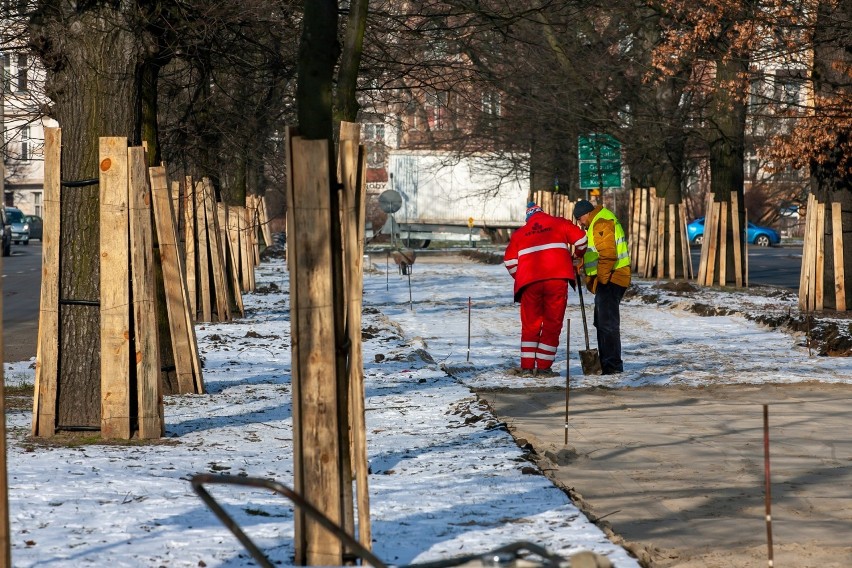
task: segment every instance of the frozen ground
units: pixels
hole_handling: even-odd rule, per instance
[[[9,444],[8,459],[13,564],[17,567],[72,566],[151,567],[254,566],[242,547],[193,493],[187,479],[200,472],[267,477],[292,485],[292,426],[290,408],[290,357],[287,273],[278,259],[258,268],[258,293],[246,295],[247,317],[230,323],[196,326],[208,394],[166,398],[166,437],[157,444],[54,446],[30,439],[31,410],[25,407],[8,411]],[[539,543],[554,553],[567,555],[585,548],[607,555],[620,567],[638,566],[625,551],[609,542],[524,456],[505,429],[478,402],[470,390],[430,363],[418,330],[408,330],[411,319],[397,324],[394,314],[408,310],[393,297],[405,282],[394,275],[394,293],[383,289],[385,275],[368,277],[364,320],[367,423],[374,552],[386,562],[401,564],[482,552],[521,539]],[[292,514],[285,500],[265,492],[241,489],[213,491],[230,505],[235,518],[277,565],[292,563]],[[451,330],[457,314],[464,323],[467,316],[451,303],[430,301],[429,295],[417,299],[422,326]],[[467,289],[494,278],[490,288],[495,295],[503,294],[503,275],[475,264],[460,286]],[[6,383],[13,388],[33,383],[32,361],[6,365]],[[436,291],[447,282],[419,272],[422,292]]]
[[[423,258],[410,277],[384,273],[385,263],[378,260],[365,278],[364,349],[371,504],[375,554],[389,563],[402,564],[482,552],[516,540],[529,540],[564,556],[583,548],[608,555],[618,568],[639,566],[623,549],[610,543],[534,465],[471,390],[486,387],[565,386],[565,349],[561,347],[555,368],[564,376],[543,380],[508,378],[504,369],[517,364],[518,310],[511,297],[511,280],[502,266]],[[187,479],[201,471],[265,477],[292,484],[292,429],[290,399],[290,357],[287,272],[279,259],[258,268],[258,293],[246,295],[246,319],[196,327],[208,394],[166,399],[166,437],[160,444],[52,447],[30,439],[31,410],[21,409],[8,412],[11,531],[14,566],[209,566],[240,567],[253,565],[240,545],[193,493]],[[792,306],[790,296],[733,299],[728,295],[704,291],[684,294],[657,289],[654,282],[639,282],[639,293],[625,303],[623,314],[625,373],[612,377],[582,377],[577,356],[582,334],[576,294],[570,293],[571,386],[625,386],[816,380],[849,382],[849,359],[810,357],[801,337],[773,330],[738,315],[702,317],[689,307],[697,301],[773,311]],[[292,563],[292,513],[283,499],[257,490],[216,491],[233,509],[234,516],[277,565]],[[7,386],[32,384],[31,361],[6,365]],[[468,364],[468,320],[471,324],[469,360],[476,370],[454,379],[440,369]]]

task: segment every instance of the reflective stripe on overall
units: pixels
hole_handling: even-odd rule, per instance
[[[587,231],[588,241],[588,247],[584,257],[584,266],[587,275],[592,276],[596,275],[599,255],[596,248],[593,229],[597,220],[602,219],[613,221],[615,229],[615,241],[617,257],[616,261],[613,267],[613,271],[619,268],[630,265],[629,251],[627,241],[622,227],[620,223],[612,212],[606,209],[602,209],[593,219]]]

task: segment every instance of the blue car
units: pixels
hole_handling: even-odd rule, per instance
[[[772,228],[757,226],[749,221],[747,231],[747,242],[759,246],[768,246],[780,244],[780,234]],[[689,240],[694,244],[701,245],[703,241],[704,225],[704,216],[693,221],[687,225],[687,231]]]

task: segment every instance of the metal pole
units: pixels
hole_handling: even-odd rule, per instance
[[[564,444],[568,445],[568,418],[570,394],[570,318],[567,319],[566,338],[566,378],[565,401],[565,414],[564,437]]]
[[[389,258],[390,254],[389,249],[386,253],[386,291],[389,291]]]
[[[771,519],[771,493],[770,474],[769,451],[768,409],[768,405],[764,403],[763,408],[764,436],[764,453],[765,475],[765,500],[766,522],[768,553],[768,564],[769,568],[773,568],[774,564]]]
[[[411,276],[410,278],[412,268],[410,264],[407,271],[408,277],[409,299],[410,304],[410,308],[413,312],[413,301],[412,297],[411,280]]]
[[[468,306],[468,327],[467,356],[466,361],[469,362],[470,360],[471,333],[471,298],[469,295]]]

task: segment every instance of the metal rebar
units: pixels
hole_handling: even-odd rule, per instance
[[[564,443],[567,447],[568,441],[568,430],[569,426],[568,421],[569,408],[570,390],[570,318],[567,319],[566,338],[566,377],[565,400],[565,413],[564,436]]]
[[[768,409],[768,405],[764,403],[763,408],[764,444],[765,494],[765,505],[768,554],[768,564],[769,568],[773,568],[774,564],[772,532],[771,523],[771,493],[770,472],[769,449]]]
[[[190,478],[192,488],[219,519],[236,537],[262,568],[274,568],[274,566],[264,554],[242,530],[236,522],[209,493],[203,485],[208,484],[236,485],[246,487],[265,488],[285,497],[322,527],[339,539],[342,544],[356,556],[375,568],[387,568],[386,564],[376,557],[373,553],[347,533],[338,525],[309,503],[300,495],[282,484],[269,479],[241,477],[227,475],[199,474]]]
[[[468,304],[468,318],[467,341],[467,356],[466,361],[469,362],[470,360],[471,336],[471,313],[472,305],[471,298],[469,295]]]

